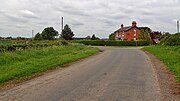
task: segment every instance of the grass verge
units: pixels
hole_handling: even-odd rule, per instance
[[[159,59],[165,63],[165,64],[169,70],[173,72],[175,74],[176,78],[177,81],[180,82],[180,46],[163,46],[159,45],[157,46],[152,46],[144,47],[143,50],[147,51],[153,54]]]
[[[83,46],[85,45],[69,45],[65,46],[55,46],[44,48],[28,50],[23,51],[7,52],[0,53],[0,84],[2,84],[10,80],[17,80],[23,78],[27,78],[31,76],[36,73],[41,73],[47,71],[48,69],[52,69],[57,67],[58,66],[71,62],[81,59],[99,52],[99,50],[98,48]]]

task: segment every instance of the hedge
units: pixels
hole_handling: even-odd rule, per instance
[[[27,49],[36,48],[46,47],[51,46],[67,45],[69,43],[63,40],[61,41],[45,41],[39,42],[41,41],[37,42],[39,41],[35,41],[27,43],[24,41],[16,41],[12,43],[14,44],[10,44],[6,45],[0,44],[0,52],[9,51],[23,50]]]
[[[164,45],[173,46],[179,46],[180,44],[180,33],[176,33],[176,34],[169,36],[166,40],[165,38]]]
[[[103,40],[75,40],[70,42],[77,43],[81,43],[86,45],[101,46],[146,46],[151,44],[151,42],[147,41],[122,41],[108,40],[107,41]]]

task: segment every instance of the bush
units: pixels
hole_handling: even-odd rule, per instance
[[[65,40],[63,40],[61,41],[62,45],[68,45],[68,42]]]
[[[168,38],[166,40],[164,43],[164,45],[172,46],[176,46],[180,45],[180,33],[175,33],[177,34],[172,35]]]
[[[170,36],[171,38],[171,34],[166,35],[164,38],[161,39],[160,44],[164,45],[164,44],[167,40]]]

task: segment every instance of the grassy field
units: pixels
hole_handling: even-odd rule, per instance
[[[0,45],[5,45],[3,46],[8,45],[12,44],[13,43],[9,40],[0,40]]]
[[[53,46],[45,48],[35,49],[27,50],[23,51],[7,52],[1,52],[0,55],[0,84],[10,80],[14,80],[28,77],[35,73],[40,73],[48,70],[49,69],[55,68],[58,66],[71,62],[81,59],[99,52],[99,50],[98,48],[83,46],[85,45],[68,45],[64,46]]]
[[[180,46],[162,46],[158,45],[160,46],[154,46],[144,47],[143,50],[145,50],[153,54],[158,58],[165,63],[168,69],[172,71],[175,75],[178,82],[180,82]]]

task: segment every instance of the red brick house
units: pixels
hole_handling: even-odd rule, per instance
[[[138,35],[140,31],[140,30],[137,26],[137,24],[134,20],[132,23],[132,26],[130,26],[124,27],[123,23],[121,26],[121,28],[114,32],[115,39],[118,40],[137,40],[138,39]]]

